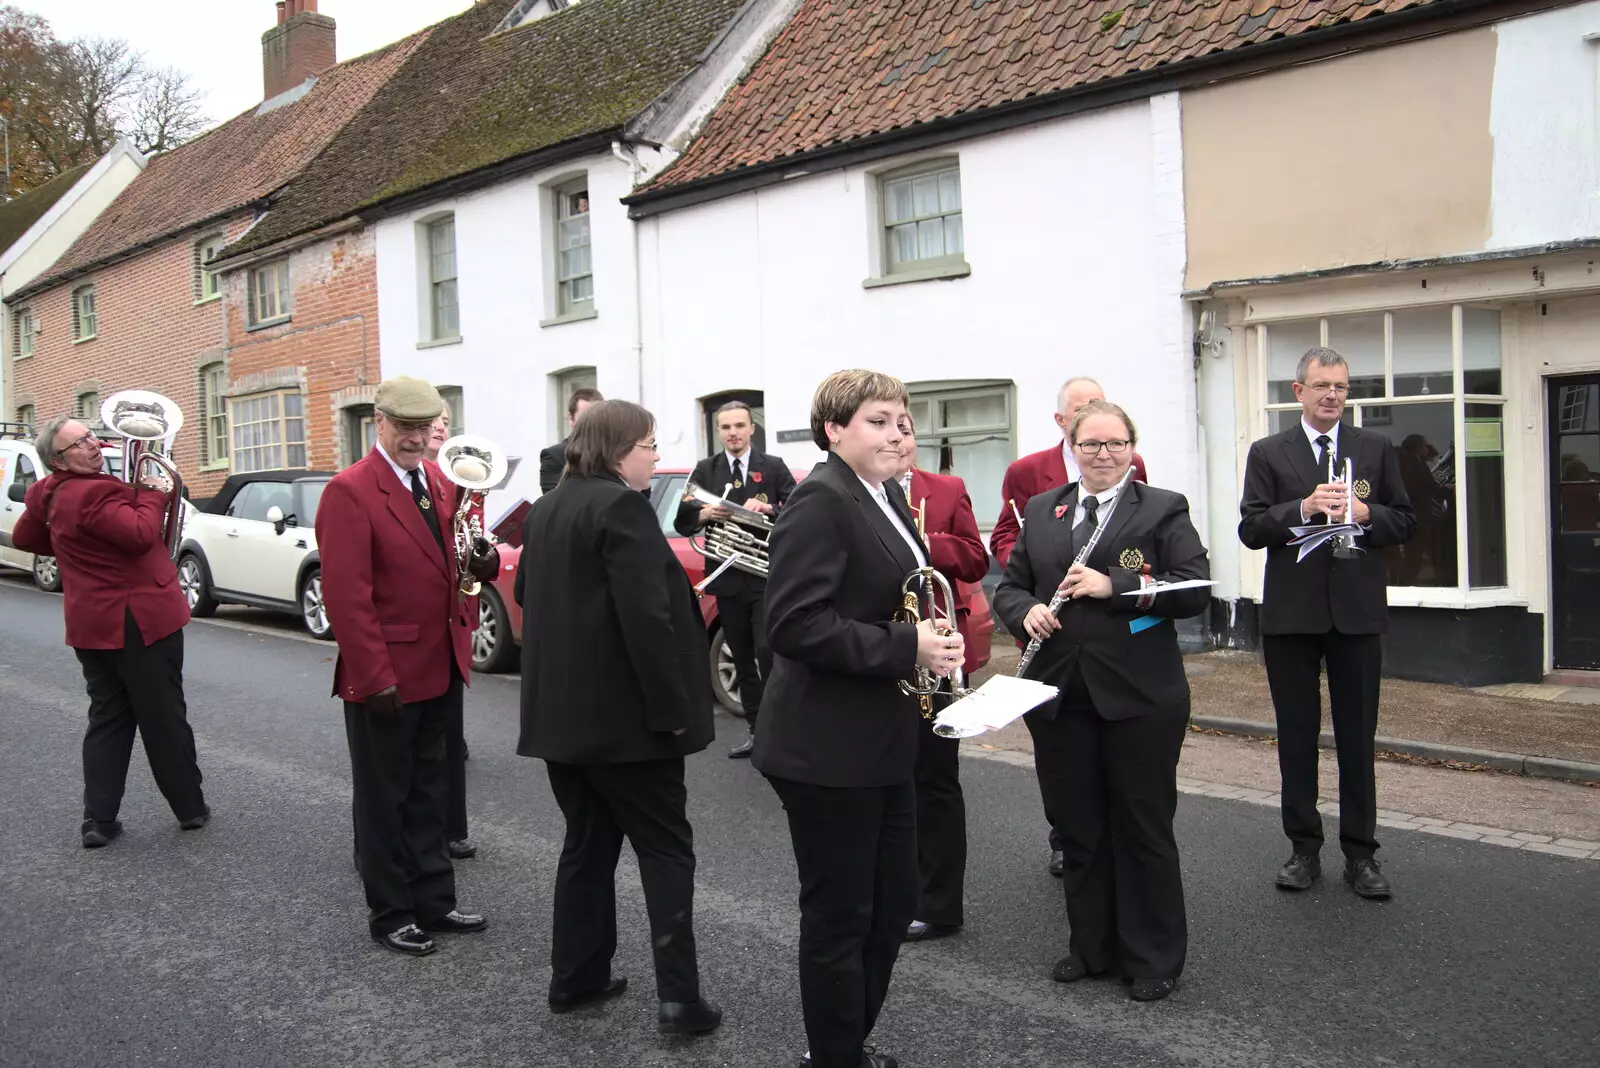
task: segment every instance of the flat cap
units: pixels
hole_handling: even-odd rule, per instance
[[[376,392],[374,400],[375,409],[398,421],[416,423],[431,421],[440,415],[444,407],[443,398],[435,388],[425,380],[408,376],[397,376],[381,383]]]

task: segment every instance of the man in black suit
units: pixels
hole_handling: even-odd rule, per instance
[[[567,421],[569,436],[540,451],[540,483],[541,493],[550,493],[560,480],[565,464],[565,453],[571,430],[575,425],[578,418],[589,405],[604,398],[597,389],[584,387],[574,390],[567,403]]]
[[[794,477],[785,462],[757,451],[752,443],[753,419],[747,404],[731,401],[718,408],[715,419],[724,450],[697,463],[691,481],[703,488],[769,517],[775,516],[795,487]],[[772,670],[763,603],[767,581],[736,568],[729,568],[706,588],[717,599],[718,613],[735,665],[739,696],[749,731],[748,738],[729,752],[730,759],[750,756],[765,680]],[[692,536],[709,523],[728,518],[726,507],[686,499],[679,507],[674,526],[683,537]],[[722,560],[707,558],[708,571],[720,566]]]
[[[1346,858],[1345,879],[1361,897],[1387,899],[1393,891],[1377,860],[1374,743],[1379,706],[1383,635],[1388,621],[1384,547],[1406,543],[1416,530],[1416,518],[1404,487],[1394,446],[1384,435],[1340,423],[1350,385],[1346,359],[1330,348],[1313,348],[1300,359],[1293,389],[1304,410],[1301,419],[1283,432],[1255,441],[1248,454],[1238,533],[1244,546],[1268,550],[1260,627],[1267,674],[1277,718],[1283,825],[1294,851],[1275,879],[1280,888],[1303,891],[1319,877],[1323,832],[1317,808],[1318,738],[1321,720],[1320,673],[1326,663],[1339,770],[1341,845]],[[1345,519],[1347,485],[1329,479],[1330,460],[1341,473],[1348,458],[1353,464],[1352,520],[1363,528],[1355,542],[1364,552],[1351,558],[1338,558],[1326,543],[1298,562],[1291,527]]]

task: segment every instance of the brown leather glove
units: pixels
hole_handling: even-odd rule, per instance
[[[369,712],[382,718],[398,718],[402,714],[404,706],[398,695],[397,686],[390,686],[385,689],[366,697],[365,704]]]

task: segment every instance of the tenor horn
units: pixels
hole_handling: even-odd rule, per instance
[[[110,431],[124,439],[121,477],[130,484],[138,485],[147,466],[155,466],[171,482],[163,524],[163,541],[174,564],[180,555],[183,517],[182,496],[184,483],[178,469],[167,453],[169,445],[183,425],[183,414],[177,404],[161,394],[139,390],[128,390],[113,394],[104,400],[99,411],[100,420]]]
[[[438,463],[445,477],[464,491],[452,519],[452,540],[462,596],[473,596],[480,592],[481,584],[468,571],[474,548],[480,541],[494,542],[493,534],[485,534],[481,520],[482,505],[487,493],[505,479],[508,468],[508,457],[499,445],[481,436],[462,434],[450,438],[441,445],[438,454]]]

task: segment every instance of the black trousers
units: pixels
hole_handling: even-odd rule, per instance
[[[963,923],[964,876],[967,853],[964,798],[959,777],[959,739],[939,737],[926,722],[919,734],[919,750],[915,773],[917,850],[920,878],[920,899],[915,918],[931,924],[959,926]]]
[[[1379,706],[1382,656],[1380,634],[1350,635],[1332,631],[1320,634],[1262,636],[1268,681],[1277,719],[1283,827],[1296,852],[1317,853],[1325,841],[1318,808],[1318,740],[1321,722],[1320,677],[1325,661],[1339,773],[1340,843],[1349,861],[1371,857],[1377,849],[1376,832],[1375,738]]]
[[[910,781],[885,787],[831,788],[768,776],[787,813],[800,883],[799,973],[803,1014],[813,1068],[860,1068],[864,1048],[887,994],[896,958],[918,901],[915,783]]]
[[[1187,725],[1187,710],[1159,711],[1126,720],[1105,720],[1087,704],[1087,691],[1070,683],[1054,722],[1032,714],[1026,720],[1034,741],[1037,774],[1059,818],[1064,858],[1063,882],[1073,950],[1092,972],[1114,971],[1131,978],[1176,978],[1181,972],[1186,958],[1187,926],[1179,859],[1173,828],[1177,794],[1176,769]]]
[[[87,729],[83,743],[84,793],[84,820],[109,824],[118,818],[135,734],[140,735],[158,789],[180,821],[204,814],[205,805],[193,734],[187,720],[182,676],[184,647],[182,629],[146,646],[130,611],[125,616],[124,648],[113,650],[75,650],[83,671],[90,703]]]
[[[692,918],[695,860],[692,829],[687,818],[683,757],[620,764],[582,765],[546,761],[551,788],[566,820],[566,835],[556,875],[553,908],[551,995],[577,994],[601,988],[609,981],[616,945],[615,873],[624,836],[631,842],[637,858],[649,921],[658,1000],[691,1003],[699,999],[699,978]]]
[[[438,697],[404,705],[398,717],[377,717],[361,703],[344,702],[345,720],[352,767],[357,856],[369,910],[369,926],[375,934],[386,934],[408,924],[435,921],[456,908],[454,868],[446,851],[445,818],[447,786],[445,736],[453,705],[458,719],[463,698],[463,681],[453,670],[450,688]]]
[[[446,841],[462,841],[469,837],[466,797],[466,745],[464,735],[464,700],[455,703],[447,712],[445,748],[447,790],[446,823]]]
[[[735,664],[737,685],[748,728],[753,734],[764,689],[764,682],[771,672],[771,654],[768,645],[764,606],[764,588],[717,596],[719,617]]]

